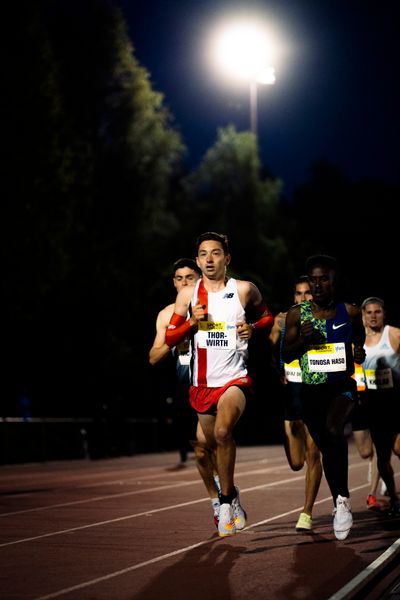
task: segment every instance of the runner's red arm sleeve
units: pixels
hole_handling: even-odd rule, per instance
[[[272,327],[274,322],[274,318],[271,312],[268,308],[266,304],[263,302],[256,307],[257,313],[261,316],[258,320],[252,324],[252,327],[255,331],[263,329]]]
[[[170,322],[165,333],[165,340],[166,344],[170,347],[176,346],[183,338],[187,336],[191,328],[190,321],[189,319],[174,312],[170,320]]]

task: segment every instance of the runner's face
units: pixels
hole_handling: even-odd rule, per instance
[[[198,250],[197,263],[202,271],[203,275],[210,279],[220,279],[225,277],[226,268],[230,261],[230,255],[225,255],[224,251],[221,245],[218,241],[211,240],[207,240],[202,242]]]
[[[324,266],[314,266],[308,274],[311,293],[313,301],[318,305],[323,306],[327,304],[333,299],[334,283],[334,271],[328,267]]]
[[[383,327],[385,314],[382,306],[378,303],[369,303],[364,307],[362,312],[364,325],[374,329]]]
[[[302,302],[306,300],[311,300],[312,296],[309,284],[308,282],[300,282],[302,283],[297,283],[295,287],[294,297],[294,301],[296,304]]]
[[[176,270],[175,275],[173,279],[174,285],[178,293],[184,286],[194,286],[196,282],[199,278],[199,274],[193,270],[188,267],[184,267]]]

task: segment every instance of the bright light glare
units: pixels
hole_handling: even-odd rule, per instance
[[[276,78],[275,71],[274,67],[267,67],[260,71],[257,77],[257,82],[262,84],[266,84],[270,85],[275,83],[276,82]]]
[[[249,23],[241,23],[243,24],[231,25],[222,31],[216,45],[217,60],[221,68],[232,75],[247,80],[256,80],[262,83],[274,83],[275,79],[274,69],[270,67],[272,54],[271,48],[268,44],[268,39],[266,33],[260,27],[255,24]]]

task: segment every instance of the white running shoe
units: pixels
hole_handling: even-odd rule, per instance
[[[338,495],[336,502],[336,507],[333,511],[334,518],[333,523],[334,534],[338,540],[342,540],[346,539],[349,533],[353,523],[353,518],[352,516],[350,499],[349,498]]]
[[[220,507],[220,502],[219,498],[212,498],[211,501],[213,511],[213,515],[214,523],[218,530],[219,517]]]
[[[380,487],[380,495],[385,496],[383,495],[387,495],[387,488],[385,483],[382,478],[381,480]]]
[[[240,503],[240,492],[239,488],[235,484],[236,493],[237,491],[237,496],[232,501],[232,507],[234,519],[236,530],[243,530],[246,525],[247,520],[247,516],[246,512],[242,507]]]
[[[218,531],[218,536],[223,537],[232,536],[236,534],[236,529],[235,524],[232,507],[229,503],[225,503],[220,506],[219,516]]]

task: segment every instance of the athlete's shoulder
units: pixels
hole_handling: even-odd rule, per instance
[[[249,289],[251,286],[251,282],[244,280],[236,279],[232,277],[230,277],[227,283],[232,282],[236,285],[238,289]]]
[[[388,325],[389,334],[391,341],[392,344],[395,348],[397,353],[400,353],[400,328],[394,326]]]
[[[174,310],[175,303],[171,303],[160,310],[158,314],[157,321],[161,324],[165,324],[166,327],[168,325]]]
[[[253,306],[255,307],[260,305],[263,301],[261,293],[259,289],[253,282],[245,280],[236,280],[238,293],[241,301],[242,305],[246,307]]]
[[[287,322],[289,320],[293,321],[294,319],[298,319],[300,318],[301,310],[301,304],[299,303],[300,304],[295,304],[290,307],[289,308],[286,313],[285,321]]]

